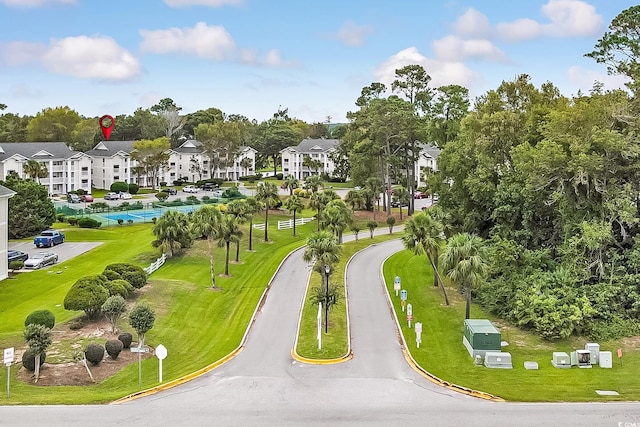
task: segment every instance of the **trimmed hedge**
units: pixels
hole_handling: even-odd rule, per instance
[[[123,348],[130,348],[132,341],[133,337],[131,333],[125,332],[126,333],[122,333],[118,336],[118,340],[122,342],[123,344]]]
[[[94,365],[98,365],[102,361],[104,357],[105,349],[102,345],[95,343],[90,343],[85,350],[85,356],[88,362]]]
[[[124,346],[123,342],[119,340],[110,340],[106,342],[105,347],[107,353],[111,358],[115,360],[119,355],[122,350],[123,350]]]
[[[50,329],[53,329],[55,322],[55,315],[49,310],[37,310],[28,315],[25,321],[24,326],[26,327],[31,324],[36,324],[44,326]]]
[[[22,363],[24,368],[31,372],[35,371],[35,353],[32,349],[28,348],[22,355]],[[46,357],[46,353],[42,352],[40,356],[40,367],[44,364]]]

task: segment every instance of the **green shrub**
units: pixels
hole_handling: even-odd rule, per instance
[[[124,221],[122,218],[118,218],[117,221],[118,224],[121,225],[125,222]]]
[[[8,269],[12,271],[19,270],[23,268],[24,266],[24,261],[20,260],[15,260],[17,261],[11,261],[8,266]]]
[[[78,219],[75,217],[69,217],[65,220],[72,226],[76,226],[78,223]]]
[[[118,340],[122,342],[123,346],[123,348],[130,348],[132,341],[132,334],[130,333],[124,332],[126,333],[122,333],[118,336]]]
[[[135,222],[131,219],[128,219],[127,222],[130,226],[132,224]]]
[[[104,275],[108,281],[110,281],[119,279],[123,278],[119,275],[121,274],[114,270],[104,270],[102,273],[103,277]]]
[[[96,275],[92,276],[86,276],[82,277],[75,282],[69,290],[64,299],[64,308],[67,310],[83,310],[89,318],[94,319],[100,313],[101,307],[109,296],[109,291],[105,288],[106,278],[102,275]]]
[[[57,222],[65,222],[65,214],[60,213],[56,215],[56,218]]]
[[[92,218],[87,217],[83,217],[78,220],[78,226],[82,228],[98,228],[101,226],[101,222],[99,222],[96,220]]]
[[[128,281],[121,279],[116,279],[116,280],[105,282],[104,286],[109,292],[109,296],[114,296],[118,295],[125,299],[129,297],[134,288]]]
[[[119,193],[120,192],[127,192],[129,188],[129,184],[125,182],[119,181],[117,181],[112,183],[110,187],[110,191],[113,192]]]
[[[85,323],[82,317],[76,317],[68,322],[69,329],[74,330],[79,330],[83,328]]]
[[[140,267],[132,264],[122,263],[118,263],[114,264],[106,265],[105,270],[111,270],[115,271],[120,274],[122,279],[127,280],[133,287],[137,289],[142,288],[146,284],[147,280],[147,276],[145,271]]]
[[[24,326],[26,327],[30,324],[37,324],[42,325],[50,329],[53,329],[55,322],[55,315],[49,310],[36,310],[27,316],[25,320]]]
[[[27,370],[32,372],[35,371],[35,353],[32,349],[28,348],[23,354],[22,357],[22,361],[23,367]],[[46,357],[46,353],[42,352],[40,356],[40,367],[44,364]]]
[[[89,343],[85,349],[85,356],[88,362],[94,365],[98,365],[102,361],[104,357],[105,349],[102,345],[95,343]]]
[[[167,182],[163,181],[162,181],[159,183],[160,187],[165,187],[167,186]]]
[[[107,353],[111,358],[115,360],[123,349],[124,345],[122,341],[118,340],[110,340],[106,342],[105,347]]]
[[[133,195],[138,193],[139,189],[139,185],[134,183],[130,183],[128,187],[128,192]]]

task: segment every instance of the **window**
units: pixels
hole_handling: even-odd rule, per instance
[[[114,171],[115,171],[119,170],[119,166],[121,165],[114,165],[113,167]]]
[[[88,167],[84,166],[86,167],[82,167],[81,170],[82,172],[86,172],[88,171]]]
[[[113,177],[114,181],[119,181],[120,177],[119,179],[119,175],[118,177],[117,175]]]

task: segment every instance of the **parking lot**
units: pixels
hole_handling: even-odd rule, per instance
[[[51,248],[38,248],[31,242],[9,242],[9,250],[18,250],[30,254],[38,252],[51,252],[56,253],[59,257],[58,264],[73,258],[86,252],[102,244],[101,242],[66,242]],[[47,266],[42,269],[48,269],[53,266]],[[31,270],[23,269],[22,271],[33,271]]]

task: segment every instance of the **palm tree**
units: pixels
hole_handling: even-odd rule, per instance
[[[366,207],[366,203],[365,192],[364,190],[350,190],[346,195],[344,199],[345,202],[351,205],[352,210],[360,210]]]
[[[283,183],[290,193],[290,196],[293,195],[293,190],[298,187],[298,179],[293,175],[289,175],[284,179]]]
[[[160,247],[167,257],[171,258],[175,253],[179,253],[183,249],[190,246],[192,241],[192,236],[189,231],[189,220],[187,215],[176,210],[170,210],[161,215],[156,222],[152,230],[153,234],[156,236],[156,240],[152,243],[154,247]]]
[[[351,230],[354,234],[356,242],[357,240],[358,242],[358,236],[361,229],[360,226],[354,223],[350,227]]]
[[[246,222],[248,218],[247,205],[245,199],[237,199],[239,200],[234,200],[228,203],[226,212],[235,216],[239,223],[242,224]],[[240,262],[239,257],[240,239],[236,243],[236,250],[235,261],[236,263]]]
[[[487,249],[482,238],[478,236],[467,233],[460,233],[455,235],[449,240],[443,255],[443,266],[448,277],[464,291],[466,296],[466,302],[465,319],[469,319],[470,315],[471,294],[472,290],[488,271],[487,255]]]
[[[49,176],[49,173],[46,165],[35,160],[29,159],[23,166],[23,172],[28,176],[33,179],[40,184],[40,178],[45,178]]]
[[[240,227],[240,222],[236,216],[232,214],[226,214],[221,216],[221,220],[219,223],[217,237],[218,235],[218,247],[225,247],[226,252],[225,259],[225,270],[224,275],[229,276],[229,262],[230,244],[233,242],[238,243],[243,235],[243,232]]]
[[[399,203],[400,222],[401,221],[402,221],[403,216],[402,211],[402,206],[405,204],[409,205],[410,197],[410,193],[404,188],[394,189],[394,199],[401,203]]]
[[[304,209],[304,204],[303,200],[300,196],[296,195],[291,195],[285,202],[285,207],[289,212],[293,214],[293,236],[296,237],[296,214]]]
[[[314,260],[314,269],[320,273],[325,290],[325,296],[329,296],[330,292],[329,287],[329,275],[324,273],[333,265],[339,261],[341,247],[338,243],[336,238],[331,232],[323,230],[323,231],[314,232],[308,239],[303,258],[306,262]],[[328,305],[325,304],[325,334],[328,329]]]
[[[248,175],[248,170],[253,164],[252,160],[250,158],[246,157],[245,157],[240,161],[239,165],[244,169],[244,174],[245,176]]]
[[[191,217],[191,227],[195,236],[204,237],[207,239],[210,259],[210,266],[212,285],[212,289],[217,289],[215,275],[213,242],[219,235],[219,225],[222,219],[222,215],[216,206],[203,206],[193,213]]]
[[[374,237],[374,231],[378,226],[378,225],[377,221],[373,220],[368,222],[367,223],[367,227],[369,228],[370,234],[370,238],[373,239]]]
[[[318,192],[319,188],[323,187],[323,182],[320,176],[318,175],[314,175],[310,176],[305,179],[305,183],[307,187],[307,189],[310,189],[313,193]]]
[[[425,212],[421,212],[408,219],[405,223],[404,234],[402,239],[405,247],[410,250],[416,255],[426,254],[428,260],[434,272],[434,286],[441,285],[446,305],[450,305],[446,290],[441,280],[438,269],[438,261],[437,256],[439,247],[443,240],[443,225]]]
[[[245,199],[246,207],[246,214],[249,220],[249,246],[248,250],[253,252],[253,243],[252,245],[253,237],[253,219],[254,215],[262,211],[264,207],[262,203],[258,201],[255,197],[249,197]]]
[[[256,194],[256,199],[264,204],[265,208],[265,231],[264,238],[265,242],[269,242],[268,237],[268,217],[269,209],[277,204],[280,200],[278,196],[278,190],[277,186],[273,183],[265,182],[258,186]]]
[[[340,199],[340,197],[335,191],[331,190],[326,190],[322,192],[315,192],[311,195],[310,202],[310,207],[316,208],[317,212],[317,216],[318,226],[317,230],[320,231],[322,210],[330,201]]]
[[[327,228],[333,232],[338,239],[338,243],[342,243],[342,236],[345,229],[352,221],[352,212],[342,200],[337,199],[329,202],[324,209],[322,217],[323,228]]]
[[[384,191],[384,184],[381,178],[375,177],[371,177],[366,180],[365,185],[365,189],[364,193],[366,200],[366,204],[368,209],[372,209],[374,213],[374,221],[376,218],[376,213],[378,209],[375,205],[379,203],[380,193]]]

